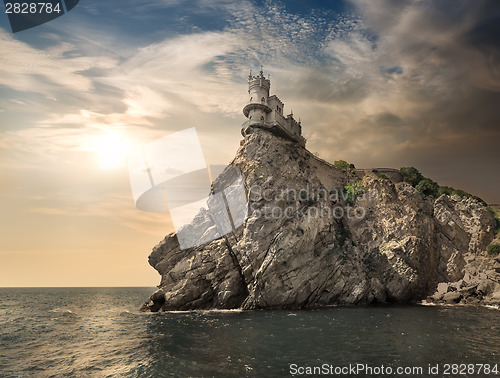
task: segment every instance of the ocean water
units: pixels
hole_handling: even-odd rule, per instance
[[[367,375],[361,371],[347,376],[414,376],[481,377],[494,375],[461,370],[464,374],[444,375],[445,364],[500,364],[500,313],[497,309],[417,306],[409,307],[338,308],[318,311],[209,311],[199,312],[141,313],[137,310],[155,288],[0,288],[0,377],[289,377],[293,373],[307,372],[306,367],[319,369],[324,363],[332,368],[358,364],[373,368],[422,367],[425,374],[383,375],[380,370]],[[439,375],[429,374],[428,367],[439,364]]]

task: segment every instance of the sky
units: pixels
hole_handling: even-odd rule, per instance
[[[328,161],[343,159],[361,168],[413,166],[442,185],[452,186],[483,198],[487,203],[499,203],[500,111],[500,5],[499,1],[361,0],[344,1],[150,0],[143,2],[124,0],[82,0],[72,11],[44,25],[13,34],[2,7],[0,27],[0,286],[156,286],[160,277],[146,261],[151,249],[174,229],[168,213],[141,212],[134,206],[127,167],[127,157],[135,148],[174,132],[195,126],[207,164],[227,164],[233,158],[241,139],[240,128],[245,119],[241,111],[247,100],[247,78],[250,68],[256,74],[261,64],[271,77],[271,92],[285,102],[285,113],[300,118],[308,149]]]

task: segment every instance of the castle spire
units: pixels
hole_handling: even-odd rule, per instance
[[[263,76],[263,67],[261,64],[260,69],[260,75]]]

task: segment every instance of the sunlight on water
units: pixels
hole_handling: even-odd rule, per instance
[[[64,375],[77,377],[126,376],[256,376],[289,376],[290,363],[302,365],[365,363],[374,365],[423,366],[434,363],[500,363],[500,328],[498,324],[498,310],[482,308],[420,307],[338,308],[321,311],[300,311],[244,312],[239,310],[174,312],[159,314],[139,313],[138,308],[153,290],[152,288],[40,288],[36,289],[0,289],[0,372],[2,377],[30,376],[43,377]]]

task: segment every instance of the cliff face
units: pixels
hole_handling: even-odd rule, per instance
[[[485,298],[495,304],[495,295],[500,289],[500,275],[490,268],[484,251],[494,237],[495,221],[493,215],[481,204],[473,200],[443,195],[437,199],[423,196],[411,186],[394,178],[381,180],[374,173],[339,169],[319,159],[290,141],[277,137],[266,131],[255,129],[245,140],[231,164],[241,171],[248,198],[248,215],[242,227],[224,237],[194,248],[181,250],[175,234],[170,234],[153,249],[148,261],[162,276],[159,289],[142,308],[153,311],[222,308],[313,308],[334,305],[366,305],[372,303],[409,303],[418,301],[434,293],[439,283],[462,280],[465,274],[475,289],[468,292],[479,300]],[[205,213],[201,213],[190,226],[201,234],[210,231]],[[440,286],[441,291],[459,291],[470,283],[465,280],[458,289]],[[227,184],[222,176],[214,185],[223,187]],[[345,192],[344,188],[349,185],[351,189]],[[482,291],[477,289],[482,282]]]

